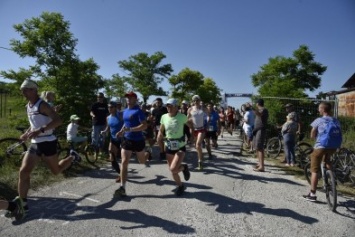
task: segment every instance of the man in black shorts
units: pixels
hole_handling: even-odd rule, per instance
[[[124,124],[122,128],[118,133],[118,136],[123,136],[121,154],[121,160],[122,158],[121,167],[121,183],[120,188],[115,191],[114,197],[122,197],[126,196],[126,185],[129,161],[133,152],[135,152],[138,159],[140,163],[146,163],[147,160],[145,154],[145,138],[142,131],[146,130],[147,126],[146,118],[144,112],[142,111],[137,103],[137,94],[133,92],[130,92],[125,95],[127,103],[127,108],[123,112],[123,120]]]

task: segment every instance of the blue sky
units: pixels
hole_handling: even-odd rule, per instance
[[[225,93],[257,93],[257,89],[252,86],[250,75],[259,71],[260,66],[268,62],[269,57],[282,56],[289,57],[302,44],[306,44],[315,55],[315,60],[328,67],[322,78],[321,87],[313,95],[321,91],[339,90],[344,83],[355,71],[355,0],[349,0],[92,0],[88,1],[70,0],[0,0],[0,47],[9,47],[10,38],[21,39],[12,26],[32,17],[37,17],[44,11],[59,12],[71,23],[70,30],[78,40],[77,53],[83,61],[92,57],[101,67],[98,73],[107,78],[116,73],[124,75],[117,62],[140,52],[151,54],[161,50],[167,57],[162,63],[171,63],[176,74],[185,67],[199,71],[206,77],[212,78]],[[26,67],[33,62],[30,58],[21,59],[11,51],[0,49],[0,70],[18,69],[20,67]],[[228,104],[238,107],[249,99],[243,98],[228,99]],[[169,85],[166,79],[162,86],[168,91]]]

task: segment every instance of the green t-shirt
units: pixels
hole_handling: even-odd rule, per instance
[[[188,121],[187,116],[181,113],[177,113],[175,117],[170,117],[169,114],[165,114],[162,116],[160,121],[161,125],[164,125],[165,131],[165,135],[168,140],[171,139],[180,139],[184,137],[184,124]],[[179,143],[179,147],[182,147],[186,145],[185,143],[185,139],[182,139]]]

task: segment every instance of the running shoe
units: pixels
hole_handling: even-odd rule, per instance
[[[182,185],[178,187],[175,192],[176,196],[181,196],[184,192],[186,188],[184,185]]]
[[[23,219],[25,217],[26,213],[24,209],[23,202],[21,198],[17,196],[12,202],[14,202],[16,205],[15,209],[12,212],[8,211],[7,212],[5,215],[5,217],[10,218],[14,218],[18,221]]]
[[[74,157],[73,162],[76,163],[80,163],[82,159],[81,158],[80,156],[75,150],[71,149],[70,151],[70,155]]]
[[[121,186],[120,188],[115,191],[114,196],[115,198],[120,197],[124,197],[128,196],[126,194],[125,188]]]
[[[198,168],[199,170],[203,170],[203,166],[202,162],[198,162]]]
[[[311,196],[311,193],[306,194],[308,195],[303,195],[303,198],[307,200],[308,201],[315,202],[317,200],[317,196]]]
[[[190,178],[190,172],[188,168],[188,165],[186,164],[182,165],[184,166],[184,170],[183,171],[182,170],[185,181],[188,181]]]

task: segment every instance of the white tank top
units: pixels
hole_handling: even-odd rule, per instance
[[[203,110],[202,109],[198,109],[195,107],[194,106],[190,112],[194,128],[195,129],[200,129],[204,127],[204,118],[205,114]]]
[[[39,110],[40,105],[43,101],[42,99],[38,99],[36,103],[34,105],[30,106],[29,102],[27,105],[27,112],[31,128],[31,131],[37,130],[43,126],[44,126],[51,122],[52,120],[51,118],[45,115],[40,113]],[[35,138],[31,138],[31,143],[40,143],[46,141],[53,141],[57,138],[53,135],[53,129],[49,130],[46,130],[45,133],[41,133]]]

